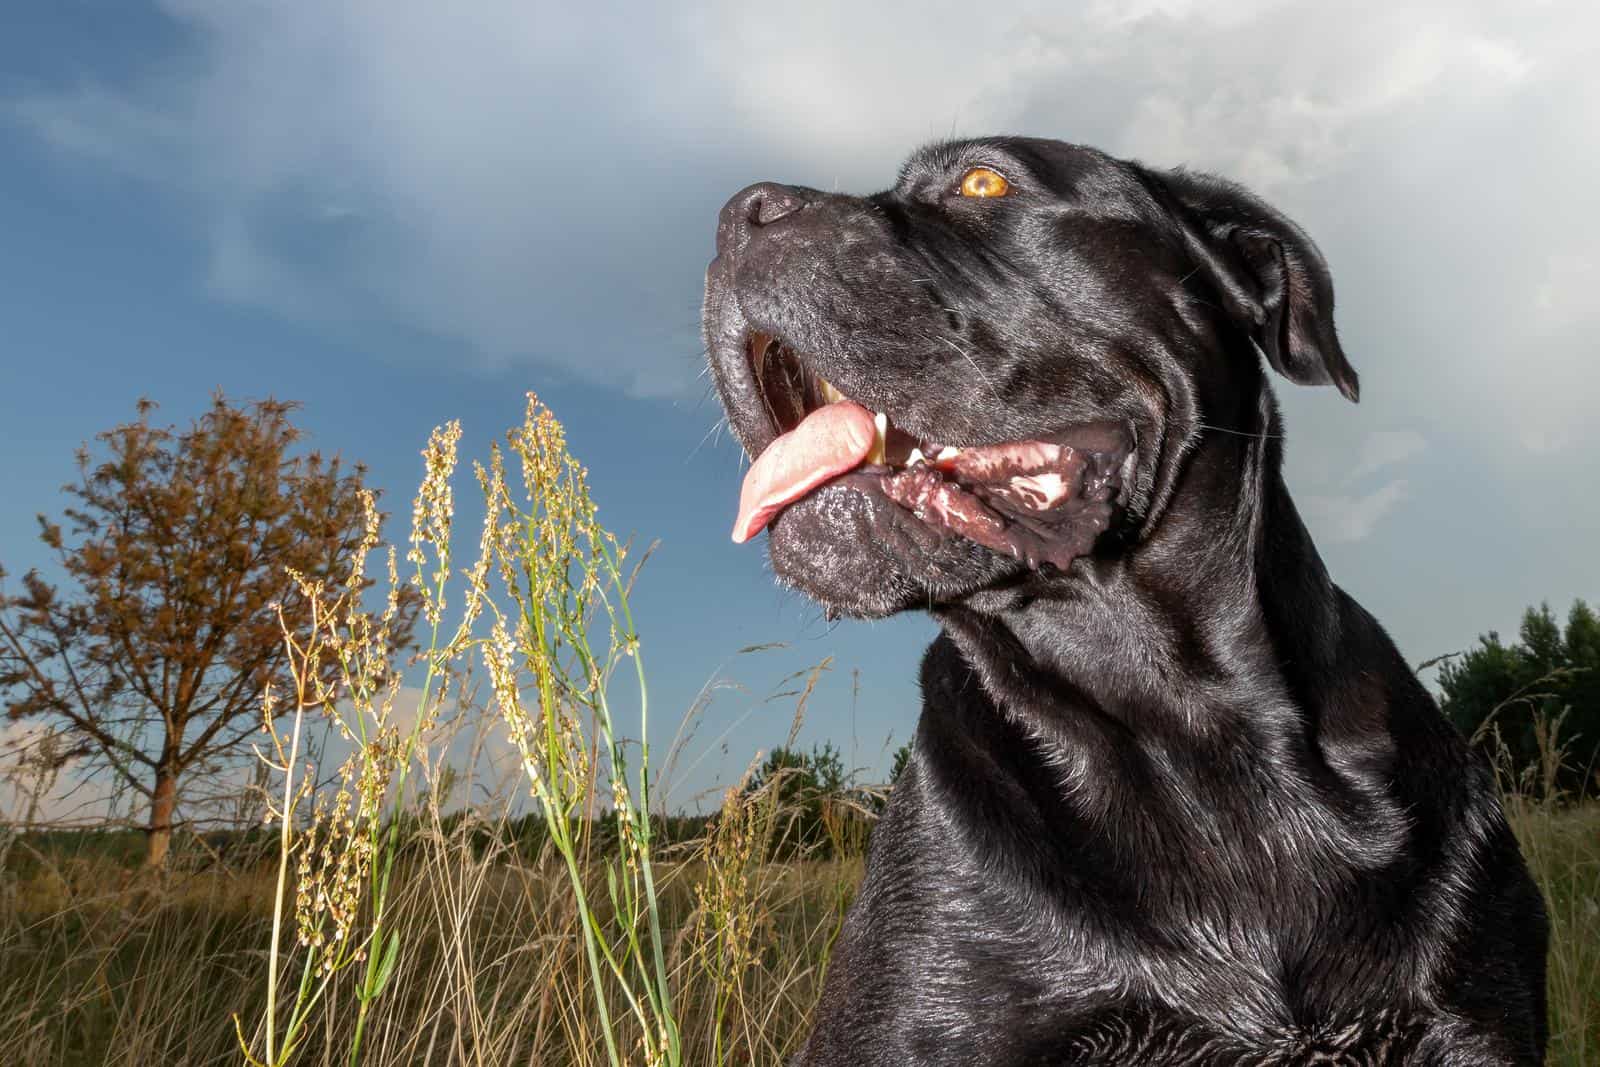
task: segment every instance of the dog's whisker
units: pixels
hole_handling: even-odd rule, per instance
[[[1260,440],[1275,439],[1280,440],[1284,438],[1284,434],[1261,431],[1242,431],[1201,422],[1195,424],[1200,429]]]
[[[727,417],[725,415],[713,422],[697,444],[685,458],[684,463],[686,464],[693,460],[700,450],[704,447],[708,440],[715,446],[720,439],[720,432],[727,423]]]
[[[940,335],[938,339],[953,349],[966,360],[987,388],[992,396],[998,401],[1002,399],[991,381],[971,355],[952,339],[947,336]]]

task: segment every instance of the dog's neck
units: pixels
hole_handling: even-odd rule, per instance
[[[1253,796],[1251,838],[1292,868],[1304,828],[1295,822],[1298,797],[1315,788],[1332,814],[1317,830],[1331,864],[1338,855],[1381,866],[1403,846],[1412,800],[1396,773],[1401,750],[1432,709],[1430,699],[1379,626],[1332,583],[1282,480],[1279,419],[1268,395],[1257,432],[1205,432],[1187,458],[1166,510],[1131,549],[1076,561],[1069,576],[1040,577],[1009,590],[991,590],[935,614],[996,711],[1031,742],[1032,760],[1085,819],[1102,826],[1144,803],[1150,781],[1176,778],[1200,810],[1232,810],[1226,797],[1247,782]],[[958,715],[978,705],[960,701]]]
[[[1281,420],[1263,382],[1255,412],[1241,411],[1231,426],[1203,430],[1183,463],[1165,507],[1133,546],[1076,562],[1069,576],[1038,577],[1005,590],[989,590],[936,615],[982,677],[991,665],[1014,675],[1020,661],[1041,691],[1070,691],[1136,730],[1142,717],[1157,716],[1163,727],[1216,725],[1218,715],[1259,714],[1262,707],[1291,708],[1315,715],[1325,680],[1360,650],[1349,647],[1341,620],[1346,600],[1335,588],[1282,482]],[[1015,692],[1009,682],[987,686],[993,692]],[[1278,680],[1278,692],[1264,692],[1262,679]]]

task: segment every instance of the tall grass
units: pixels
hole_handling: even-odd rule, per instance
[[[276,865],[235,859],[220,869],[201,852],[175,842],[176,868],[162,882],[107,857],[91,837],[77,854],[59,837],[47,849],[22,836],[11,849],[0,910],[0,1062],[10,1067],[238,1064],[242,1060],[229,1017],[256,1018],[265,996],[265,949],[270,933]],[[525,855],[486,805],[455,819],[426,799],[412,808],[389,904],[389,923],[405,945],[384,995],[368,1012],[362,1062],[375,1065],[602,1065],[609,1062],[597,1033],[575,907],[557,856],[547,849]],[[723,839],[677,846],[660,865],[662,925],[685,1063],[778,1065],[795,1052],[820,985],[829,946],[861,870],[859,857],[769,862],[785,820],[770,791],[738,800],[714,830]],[[1551,1065],[1588,1067],[1600,1045],[1600,807],[1513,802],[1508,810],[1551,908]],[[344,1064],[354,1032],[353,1011],[322,1012],[307,1026],[296,1064]]]
[[[1539,761],[1518,771],[1508,747],[1500,739],[1496,722],[1502,709],[1496,707],[1473,740],[1485,743],[1493,755],[1504,808],[1533,874],[1543,891],[1550,920],[1551,950],[1548,956],[1547,992],[1550,999],[1551,1064],[1600,1064],[1600,806],[1595,797],[1570,796],[1560,788],[1568,752],[1561,733],[1567,715],[1535,713],[1534,723]]]
[[[683,1060],[664,946],[651,831],[647,685],[623,567],[626,550],[598,522],[583,468],[569,455],[560,423],[531,401],[524,427],[508,442],[520,462],[524,492],[520,502],[511,493],[498,449],[479,478],[489,505],[483,543],[493,545],[507,608],[488,595],[482,598],[494,615],[492,633],[481,647],[500,715],[509,728],[551,843],[560,856],[580,922],[599,1034],[612,1067],[620,1067],[624,1059],[609,1005],[611,990],[624,1002],[638,1033],[638,1049],[648,1067],[677,1067]],[[633,663],[638,712],[637,775],[630,778],[626,751],[613,722],[611,680],[623,659]],[[616,855],[594,855],[585,836],[602,774],[607,782],[616,826]],[[585,881],[590,864],[603,871],[611,923],[604,922]]]
[[[729,954],[728,930],[702,916],[715,908],[749,918],[761,877],[727,881],[728,858],[745,865],[748,831],[767,825],[746,815],[747,790],[731,794],[723,824],[706,838],[700,863],[665,865],[654,844],[646,675],[629,604],[627,548],[599,523],[583,467],[569,454],[560,422],[531,395],[524,424],[506,436],[518,477],[508,476],[506,453],[496,446],[476,474],[486,507],[477,560],[458,576],[451,569],[458,424],[436,429],[424,453],[425,476],[414,503],[408,560],[428,631],[420,705],[407,730],[396,721],[394,706],[400,672],[389,660],[399,586],[395,552],[388,550],[390,595],[381,613],[359,603],[367,556],[378,548],[376,510],[367,498],[368,531],[348,581],[336,587],[292,575],[314,612],[308,633],[283,632],[293,667],[293,693],[264,695],[269,712],[292,699],[283,729],[276,714],[263,715],[273,751],[263,759],[280,780],[274,809],[279,844],[266,955],[266,991],[259,1012],[233,1017],[240,1052],[251,1067],[287,1067],[319,1036],[324,1059],[340,1058],[351,1067],[375,1059],[368,1039],[392,1044],[394,1020],[418,1018],[402,966],[439,938],[427,925],[402,926],[397,908],[408,893],[427,889],[439,932],[451,934],[448,1000],[474,1025],[475,1047],[485,1025],[507,1021],[478,1007],[482,975],[462,968],[461,960],[482,958],[483,941],[463,938],[473,924],[467,905],[505,886],[498,870],[422,849],[401,850],[401,826],[412,809],[409,774],[428,754],[452,682],[468,677],[475,659],[487,672],[496,720],[509,738],[543,829],[537,897],[556,929],[505,948],[510,955],[538,952],[542,963],[573,957],[513,1002],[518,1012],[539,1005],[532,1032],[557,1039],[566,1059],[539,1061],[677,1067],[686,1061],[678,1004],[692,1004],[699,983],[710,982],[713,1051],[720,1063],[730,1008],[742,1004],[749,957]],[[330,722],[352,749],[330,789],[319,790],[301,747],[309,716]],[[633,742],[625,742],[614,711],[618,667],[630,670]],[[667,894],[671,877],[708,870],[713,893]],[[450,843],[437,791],[422,811],[435,829],[420,840]],[[459,616],[447,620],[451,580],[464,588]],[[459,1026],[450,1026],[453,1050],[466,1050]],[[602,814],[613,832],[597,841]],[[494,982],[496,998],[516,987]],[[335,683],[319,682],[336,663]],[[483,880],[461,879],[476,868]]]
[[[272,864],[232,871],[179,869],[162,884],[99,859],[70,859],[55,855],[19,870],[13,885],[20,903],[0,928],[0,1064],[238,1064],[242,1058],[229,1018],[253,1019],[262,1005],[275,876]],[[523,858],[475,818],[451,823],[424,810],[415,836],[402,851],[388,904],[389,924],[403,945],[383,996],[371,1003],[362,1044],[362,1062],[381,1065],[527,1063],[588,1066],[608,1063],[581,942],[580,918],[560,860],[551,850]],[[736,892],[748,919],[745,956],[731,968],[714,962],[707,950],[717,923],[706,918],[694,887],[706,880],[709,841],[661,864],[660,913],[686,1062],[777,1064],[793,1052],[816,994],[824,956],[838,921],[838,900],[859,878],[858,858],[778,864],[751,859]],[[345,989],[332,992],[302,1032],[295,1063],[344,1064],[355,1035],[354,974],[344,974]],[[632,1028],[620,1025],[615,1040],[626,1050]],[[592,875],[587,887],[603,900],[604,881]],[[626,1020],[624,1004],[613,998],[613,1021]]]
[[[459,427],[445,426],[430,439],[405,559],[428,621],[419,707],[399,708],[401,665],[390,661],[387,628],[402,579],[394,552],[387,553],[391,599],[376,608],[360,603],[361,569],[342,585],[302,585],[318,609],[309,632],[287,632],[297,684],[265,699],[293,707],[264,737],[272,801],[272,832],[240,836],[226,859],[181,841],[166,875],[130,869],[112,857],[109,837],[0,831],[0,1064],[537,1064],[543,1067],[615,1067],[620,1064],[780,1064],[797,1049],[856,881],[875,802],[853,785],[822,799],[794,796],[782,774],[731,784],[718,814],[697,838],[669,838],[650,798],[659,772],[644,741],[648,706],[642,645],[627,604],[634,571],[625,548],[598,523],[585,479],[551,414],[530,400],[527,421],[475,472],[488,509],[474,561],[459,571],[450,562]],[[1505,806],[1550,903],[1552,1064],[1585,1064],[1600,1057],[1600,809],[1505,776]],[[321,774],[311,738],[336,735],[349,753],[330,776]],[[799,679],[792,695],[797,726],[822,666]],[[1560,765],[1559,722],[1546,732],[1547,767]],[[358,567],[381,548],[370,500],[368,536]],[[337,664],[337,685],[318,685],[326,663]]]

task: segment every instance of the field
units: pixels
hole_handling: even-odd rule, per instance
[[[111,857],[120,842],[106,834],[12,839],[0,908],[0,1062],[10,1066],[56,1064],[223,1064],[243,1061],[231,1017],[254,1023],[266,994],[266,947],[271,941],[275,867],[270,861],[219,867],[191,848],[177,850],[174,870],[159,878]],[[401,853],[392,916],[403,946],[394,976],[367,1025],[363,1061],[374,1064],[599,1064],[605,1061],[572,894],[555,856],[524,858],[505,845],[486,846],[480,825],[459,821],[454,830],[424,827]],[[778,1064],[794,1045],[819,986],[829,945],[861,871],[859,856],[757,863],[730,840],[720,849],[710,839],[675,849],[661,865],[660,902],[687,1063],[729,1062]],[[331,1009],[312,1027],[296,1063],[344,1062],[354,1013]],[[612,1023],[625,1035],[627,1015],[619,1002]],[[348,989],[327,1003],[354,1003]],[[720,1040],[710,1030],[720,1016]]]
[[[781,1065],[800,1042],[860,871],[881,791],[850,782],[829,752],[775,760],[751,769],[711,820],[652,816],[650,751],[623,736],[648,737],[646,675],[627,600],[637,562],[596,520],[582,468],[566,453],[561,427],[530,398],[527,422],[507,446],[521,466],[520,492],[497,450],[478,477],[489,507],[477,561],[460,573],[451,565],[450,492],[459,427],[443,428],[430,440],[408,556],[430,636],[409,667],[424,676],[414,715],[395,709],[401,675],[390,636],[400,583],[389,555],[390,598],[380,614],[363,602],[365,557],[379,550],[374,502],[350,581],[335,585],[296,577],[311,613],[305,628],[284,625],[294,683],[266,693],[256,809],[228,834],[178,836],[164,868],[142,867],[143,836],[126,830],[54,831],[34,824],[31,807],[0,822],[0,1066],[71,1065],[502,1065]],[[1552,787],[1563,755],[1549,729],[1544,784],[1503,780],[1507,810],[1551,906],[1551,1064],[1600,1063],[1600,804],[1570,802]],[[447,756],[458,731],[488,725],[517,773],[487,800]],[[314,721],[344,740],[337,772],[314,771],[302,739]],[[797,728],[821,666],[791,681]],[[465,579],[458,620],[445,620],[445,583]],[[637,721],[614,723],[611,692],[633,686],[617,703],[638,709]]]
[[[174,870],[159,880],[115,859],[117,839],[103,834],[11,839],[0,896],[0,1062],[9,1065],[198,1065],[242,1062],[231,1017],[254,1021],[264,997],[275,870],[271,862],[212,863],[203,852],[181,849]],[[598,1064],[606,1062],[587,988],[572,896],[553,857],[524,857],[507,847],[485,847],[481,824],[423,827],[401,860],[396,916],[404,947],[392,983],[369,1022],[364,1061],[373,1064]],[[736,840],[675,845],[663,867],[661,902],[687,1062],[724,1063],[777,1064],[793,1050],[823,975],[829,946],[861,868],[857,845],[842,839],[837,858],[763,862]],[[1550,980],[1553,1064],[1577,1067],[1600,1059],[1600,805],[1556,809],[1511,798],[1510,811],[1549,900],[1553,924]],[[332,1009],[312,1026],[298,1063],[343,1063],[354,1013]],[[719,884],[721,900],[710,899],[704,887]]]

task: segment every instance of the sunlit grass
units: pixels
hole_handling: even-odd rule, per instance
[[[646,674],[629,604],[628,549],[599,523],[582,465],[568,452],[562,425],[530,395],[525,421],[475,471],[486,509],[476,561],[458,575],[451,568],[458,424],[436,430],[424,451],[425,477],[414,503],[408,561],[428,632],[420,708],[407,728],[397,723],[393,705],[400,673],[392,659],[390,634],[399,588],[394,551],[388,553],[391,594],[381,613],[360,604],[366,557],[378,549],[376,512],[367,498],[368,532],[348,582],[336,587],[292,576],[314,611],[308,633],[284,629],[296,683],[292,693],[266,693],[269,712],[290,701],[289,715],[265,714],[279,847],[265,957],[266,991],[259,1011],[234,1016],[239,1052],[252,1067],[286,1067],[319,1040],[321,1058],[374,1063],[372,1043],[393,1041],[395,1012],[414,1010],[401,986],[410,960],[445,933],[452,936],[449,1000],[476,1029],[505,1023],[478,1007],[482,977],[464,961],[483,959],[484,941],[467,939],[471,903],[490,891],[486,880],[463,880],[460,858],[442,859],[427,845],[450,840],[441,789],[412,798],[409,777],[416,766],[440,767],[429,748],[453,683],[459,702],[474,664],[487,673],[491,718],[509,740],[543,829],[535,902],[551,928],[504,951],[537,958],[542,966],[572,958],[510,1004],[540,1006],[534,1031],[564,1049],[562,1062],[669,1067],[705,1060],[701,1049],[685,1052],[685,1025],[708,1037],[717,1063],[731,1050],[730,1034],[751,1014],[745,992],[765,880],[751,858],[765,864],[777,826],[775,791],[732,790],[719,825],[701,844],[700,862],[663,867],[655,845]],[[312,717],[332,723],[351,750],[330,788],[318,788],[301,739]],[[397,907],[408,893],[427,892],[437,925],[402,925]],[[616,720],[614,687],[623,666],[632,716],[625,727]],[[744,1038],[775,1054],[770,1028],[743,1027]],[[712,1004],[707,1027],[685,1013],[708,995]],[[821,970],[784,966],[792,983]],[[682,888],[685,870],[712,888]],[[497,999],[515,987],[498,981]],[[320,682],[336,662],[335,682]]]
[[[269,863],[249,870],[177,872],[163,886],[106,859],[20,859],[14,852],[0,935],[0,1063],[19,1065],[237,1064],[241,1060],[228,1018],[255,1012],[265,994],[263,946],[268,938],[275,873]],[[389,990],[370,1017],[364,1062],[378,1065],[536,1063],[590,1066],[608,1062],[596,1034],[571,893],[554,856],[522,857],[503,844],[485,849],[473,835],[477,821],[442,830],[429,817],[398,871],[390,919],[406,945]],[[781,1064],[803,1034],[841,908],[860,876],[860,859],[761,863],[756,849],[705,842],[661,866],[661,914],[686,1063]],[[1600,806],[1552,807],[1512,804],[1513,821],[1549,902],[1553,928],[1550,974],[1552,1040],[1549,1064],[1567,1067],[1594,1064],[1600,1024]],[[341,1063],[354,1029],[351,1015],[334,1012],[309,1030],[297,1063]],[[724,886],[736,882],[730,897],[713,910],[700,899],[695,887]],[[705,854],[721,848],[719,876]],[[758,802],[744,817],[762,823]]]
[[[1547,991],[1550,1002],[1551,1040],[1549,1062],[1553,1064],[1591,1064],[1600,1062],[1600,804],[1595,797],[1577,798],[1563,795],[1557,783],[1567,756],[1561,733],[1564,714],[1535,722],[1540,763],[1519,776],[1511,775],[1509,754],[1502,748],[1498,763],[1505,810],[1533,874],[1543,892],[1550,921],[1551,950],[1548,957]]]
[[[116,860],[119,837],[0,833],[0,1065],[111,1064],[539,1064],[544,1067],[644,1064],[781,1064],[797,1050],[861,868],[874,802],[850,786],[820,802],[822,837],[801,830],[780,774],[757,789],[731,782],[719,815],[694,838],[668,840],[661,813],[651,811],[652,770],[646,737],[648,635],[636,634],[627,601],[634,573],[624,546],[598,523],[585,478],[553,416],[530,400],[527,419],[476,473],[488,509],[474,561],[459,571],[450,562],[459,427],[442,427],[429,441],[406,560],[427,621],[421,706],[407,719],[394,708],[400,672],[387,647],[395,599],[373,609],[360,602],[362,570],[338,586],[303,584],[317,609],[310,632],[287,632],[300,685],[267,698],[293,707],[266,736],[275,821],[218,862],[202,847],[178,848],[174,869],[161,877]],[[1505,779],[1506,808],[1551,907],[1551,1064],[1600,1063],[1600,807]],[[514,755],[518,773],[491,785],[446,758],[461,730],[477,734],[477,747]],[[308,762],[308,738],[319,727],[340,735],[350,755],[325,782]],[[814,670],[792,690],[797,722],[817,680]],[[372,503],[361,562],[381,551]],[[1561,760],[1555,729],[1547,731],[1547,771]],[[321,685],[323,663],[337,663],[337,685]],[[402,587],[394,554],[388,554],[390,589]],[[473,671],[488,675],[480,698]]]

